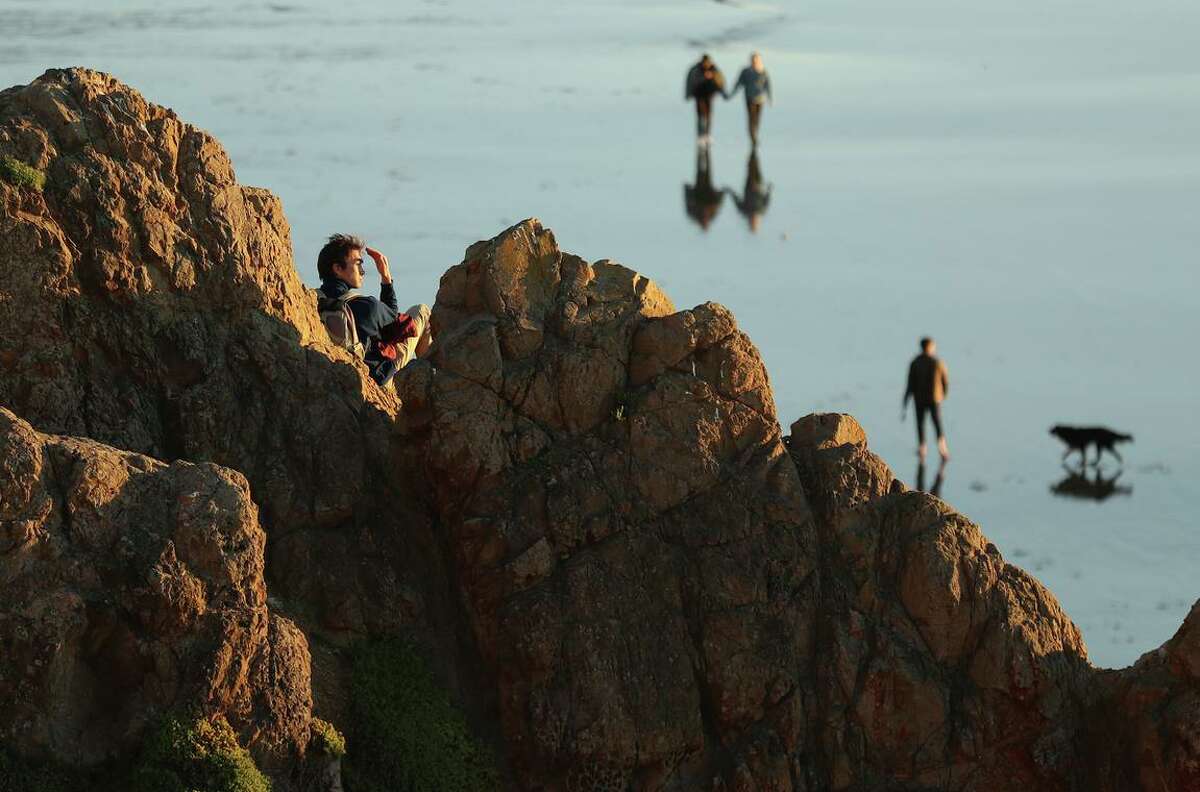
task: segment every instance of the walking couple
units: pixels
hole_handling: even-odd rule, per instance
[[[749,66],[743,69],[732,90],[726,93],[724,76],[707,53],[688,72],[685,85],[685,99],[694,99],[697,113],[697,137],[700,144],[706,147],[712,144],[711,134],[712,98],[719,93],[726,99],[732,98],[739,89],[743,89],[746,102],[749,132],[753,147],[757,148],[759,124],[763,106],[772,100],[770,81],[759,52],[751,53]]]

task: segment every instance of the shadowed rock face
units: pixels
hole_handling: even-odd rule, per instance
[[[308,645],[298,627],[268,610],[263,575],[264,538],[246,481],[239,473],[211,465],[180,462],[169,465],[91,441],[42,435],[7,410],[0,408],[0,579],[4,593],[0,624],[0,728],[5,744],[21,752],[46,755],[75,764],[93,764],[136,748],[143,729],[161,715],[193,706],[222,715],[253,737],[253,749],[270,766],[285,767],[305,751],[311,716]]]
[[[259,535],[241,477],[211,465],[169,464],[39,432],[71,433],[162,458],[218,463],[242,472],[263,518],[271,592],[327,637],[414,633],[442,659],[445,676],[505,757],[511,788],[534,790],[1183,790],[1200,788],[1200,644],[1195,611],[1172,642],[1120,673],[1092,669],[1078,632],[1038,581],[1006,563],[974,524],[931,495],[904,491],[849,415],[806,416],[783,438],[762,359],[726,309],[711,303],[678,313],[652,282],[610,261],[588,263],[559,249],[551,233],[531,219],[473,247],[443,278],[433,315],[436,342],[430,357],[403,370],[394,394],[377,389],[358,365],[323,341],[311,299],[294,272],[283,211],[269,193],[239,186],[217,142],[103,74],[73,69],[0,94],[0,152],[48,171],[44,194],[0,183],[0,402],[34,425],[5,417],[10,454],[2,465],[0,525],[8,557],[26,547],[63,547],[59,557],[78,559],[0,605],[0,636],[38,601],[54,603],[40,646],[93,629],[105,637],[66,644],[82,690],[105,679],[128,711],[128,726],[107,743],[60,737],[50,697],[19,711],[43,713],[20,747],[79,762],[132,740],[140,713],[181,697],[220,702],[243,733],[290,745],[304,705],[271,705],[269,675],[188,687],[187,679],[226,679],[233,645],[249,668],[307,666],[296,630],[264,608],[261,576],[205,585],[203,609],[188,580],[233,580],[227,512],[204,512],[213,522],[178,522],[184,481],[201,478],[247,536]],[[120,547],[132,521],[156,540],[130,562],[76,540],[63,515],[103,510],[98,548]],[[68,484],[88,465],[33,466],[66,455],[103,460],[112,492],[72,512]],[[164,635],[181,635],[200,674],[147,664],[127,679],[126,658],[151,656]],[[91,624],[57,594],[82,589],[130,604]],[[321,652],[315,706],[338,711],[339,655]],[[0,678],[0,696],[52,696],[36,677],[27,689]],[[147,584],[171,545],[179,572]],[[241,623],[258,618],[232,638],[200,626]],[[196,556],[181,552],[179,531],[198,532]],[[14,734],[20,720],[0,707],[0,724]],[[166,602],[142,615],[139,596]]]

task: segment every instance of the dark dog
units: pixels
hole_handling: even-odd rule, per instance
[[[1133,435],[1118,433],[1102,427],[1074,427],[1057,425],[1050,429],[1050,434],[1056,436],[1069,446],[1063,455],[1064,461],[1072,451],[1080,451],[1082,464],[1086,464],[1087,456],[1086,450],[1089,445],[1093,445],[1097,448],[1095,464],[1098,464],[1103,451],[1107,451],[1123,463],[1123,460],[1114,447],[1117,442],[1133,442]]]

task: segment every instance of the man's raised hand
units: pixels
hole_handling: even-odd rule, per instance
[[[392,281],[388,259],[383,253],[369,246],[364,250],[373,260],[383,283],[386,284]]]

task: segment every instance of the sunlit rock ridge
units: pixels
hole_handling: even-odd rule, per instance
[[[522,790],[1200,790],[1200,607],[1169,642],[1121,672],[1092,668],[1078,630],[1038,580],[1006,562],[973,522],[930,494],[906,491],[849,415],[802,416],[784,435],[761,356],[727,309],[712,302],[679,312],[652,280],[611,261],[589,262],[561,250],[550,230],[529,219],[471,247],[443,276],[433,312],[435,348],[383,391],[356,361],[328,344],[294,265],[284,208],[270,192],[240,185],[219,142],[104,73],[70,68],[0,93],[0,156],[44,174],[44,184],[0,177],[0,667],[0,745],[7,756],[80,768],[133,762],[154,719],[179,711],[224,717],[278,790],[331,788],[328,774],[302,773],[315,714],[345,731],[352,763],[359,724],[350,678],[355,646],[389,636],[416,642],[481,742],[495,752],[501,787]]]

